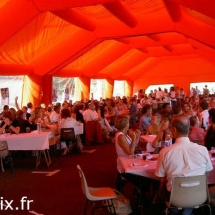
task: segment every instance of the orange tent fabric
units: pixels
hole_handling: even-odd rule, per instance
[[[54,0],[50,1],[34,0],[0,0],[0,26],[2,30],[0,36],[0,75],[26,75],[25,80],[23,100],[24,105],[30,100],[36,105],[42,102],[51,103],[52,87],[52,76],[65,77],[78,77],[78,83],[77,98],[89,97],[89,90],[90,78],[105,79],[106,87],[105,96],[112,96],[114,80],[125,80],[127,85],[125,95],[131,95],[141,88],[146,88],[152,84],[174,84],[183,87],[188,92],[190,82],[209,81],[214,81],[215,57],[215,15],[214,11],[215,1],[211,0],[128,0]]]

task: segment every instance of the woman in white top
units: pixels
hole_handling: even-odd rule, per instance
[[[139,137],[141,132],[138,130],[135,131],[129,130],[129,117],[126,115],[121,114],[116,117],[115,126],[117,127],[118,131],[115,136],[115,145],[118,158],[119,157],[129,157],[129,155],[133,155],[136,147],[139,141]],[[144,178],[144,177],[128,173],[124,173],[121,165],[118,159],[117,160],[117,168],[119,172],[116,179],[116,186],[117,190],[121,191],[124,182],[127,181],[131,182],[135,187],[134,194],[143,195],[145,193],[149,186],[148,185],[148,179]]]
[[[121,114],[116,117],[115,125],[118,130],[118,131],[115,136],[115,145],[118,158],[119,157],[124,156],[128,156],[134,154],[135,147],[136,147],[139,141],[140,131],[136,131],[129,130],[129,117],[126,115]]]

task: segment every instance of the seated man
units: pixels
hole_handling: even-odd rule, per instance
[[[158,134],[159,130],[160,132],[161,126],[161,119],[162,119],[160,114],[158,113],[154,113],[151,118],[151,124],[147,129],[147,135],[153,135]]]
[[[95,103],[93,102],[91,102],[88,109],[86,109],[83,113],[83,117],[85,121],[86,138],[86,143],[87,142],[89,141],[87,139],[92,140],[94,140],[99,143],[103,143],[101,136],[102,135],[104,140],[107,140],[109,137],[109,133],[108,129],[105,125],[99,124],[101,129],[101,133],[102,132],[100,135],[99,129],[94,129],[96,131],[96,135],[92,134],[92,132],[89,133],[88,130],[87,122],[91,122],[95,121],[100,122],[102,118],[100,117],[96,111]],[[94,124],[94,123],[90,125],[90,128],[93,129]],[[92,137],[93,135],[93,139]]]
[[[199,121],[197,116],[191,116],[189,120],[190,120],[190,128],[189,137],[190,141],[203,140],[204,138],[205,133],[204,129],[199,127]]]
[[[178,115],[173,118],[171,125],[172,134],[175,139],[175,143],[172,145],[161,150],[159,154],[157,166],[156,170],[155,175],[159,177],[161,182],[160,187],[160,191],[158,197],[162,198],[165,201],[169,201],[170,194],[172,186],[172,180],[174,176],[182,176],[186,177],[189,176],[202,175],[206,173],[207,171],[211,171],[213,168],[207,149],[203,146],[197,144],[190,141],[188,137],[190,123],[188,118],[182,115]],[[189,208],[182,211],[184,215],[192,214],[192,208]],[[178,210],[174,210],[174,214],[178,214],[179,212]]]

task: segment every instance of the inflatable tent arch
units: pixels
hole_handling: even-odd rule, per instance
[[[215,80],[214,70],[215,66],[215,15],[214,11],[215,5],[214,0],[200,0],[196,1],[190,0],[96,0],[54,0],[50,1],[38,0],[0,0],[0,26],[2,30],[0,37],[0,75],[24,75],[23,105],[30,101],[36,105],[51,102],[52,77],[78,77],[81,97],[89,97],[90,78],[107,79],[107,96],[112,94],[114,80],[126,80],[128,87],[127,95],[131,95],[139,89],[144,88],[152,84],[164,84],[173,83],[178,86],[182,86],[188,92],[190,82],[206,82]]]

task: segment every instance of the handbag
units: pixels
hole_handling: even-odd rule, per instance
[[[116,214],[119,215],[127,215],[132,213],[132,210],[130,205],[130,201],[118,191],[114,189],[114,193],[115,192],[117,197],[113,199],[112,200],[115,210]],[[109,212],[113,214],[114,214],[114,211],[113,206],[109,206],[111,207],[108,207]],[[105,200],[107,201],[104,204],[106,207],[108,204],[111,205],[111,200]]]

